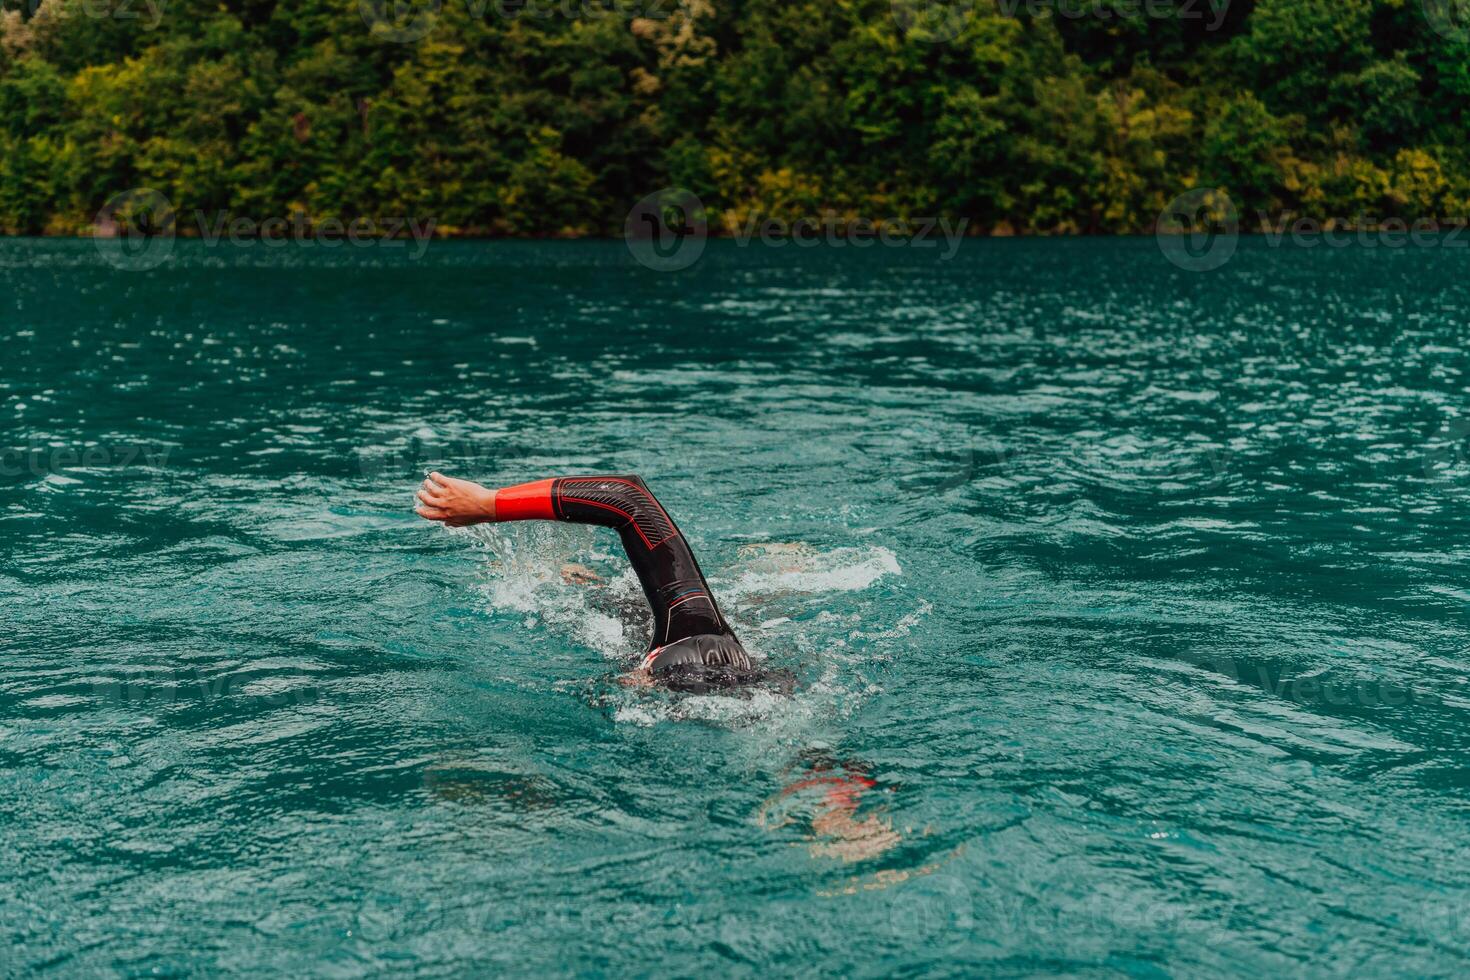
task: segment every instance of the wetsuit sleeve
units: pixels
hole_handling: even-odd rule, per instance
[[[504,521],[541,519],[600,525],[617,530],[630,562],[639,579],[654,615],[653,649],[692,636],[704,634],[735,636],[720,612],[692,552],[676,525],[640,478],[632,475],[549,478],[500,489],[495,492],[495,520]]]
[[[496,521],[508,521],[532,519],[555,519],[552,503],[552,491],[556,480],[548,479],[497,490],[495,494],[495,509]]]

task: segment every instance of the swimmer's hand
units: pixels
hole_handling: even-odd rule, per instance
[[[416,513],[428,520],[439,521],[450,527],[461,527],[495,520],[495,492],[473,482],[446,477],[437,472],[431,472],[417,493]]]

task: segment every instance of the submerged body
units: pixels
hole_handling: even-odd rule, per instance
[[[643,481],[635,475],[567,477],[542,480],[494,490],[433,472],[418,492],[420,516],[452,526],[520,520],[553,520],[598,525],[616,529],[653,613],[654,630],[640,669],[670,686],[694,691],[737,685],[759,679],[747,654],[721,613],[686,539]]]

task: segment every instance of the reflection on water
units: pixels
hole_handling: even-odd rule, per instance
[[[757,821],[763,829],[775,831],[798,822],[808,829],[809,851],[814,858],[830,857],[846,862],[862,861],[879,856],[900,842],[902,836],[893,829],[891,819],[870,812],[858,818],[859,804],[864,795],[878,786],[861,763],[836,763],[819,756],[810,760],[800,776],[762,804],[757,813]]]

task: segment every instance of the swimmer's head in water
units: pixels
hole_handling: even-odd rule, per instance
[[[751,687],[773,687],[780,692],[789,694],[794,686],[795,676],[783,671],[769,671],[755,667],[743,647],[734,636],[720,634],[700,634],[672,643],[651,652],[645,663],[655,681],[675,691],[694,694],[729,692]]]
[[[747,653],[735,637],[721,634],[701,634],[682,639],[653,650],[645,659],[645,665],[655,680],[673,689],[696,694],[739,686],[753,678],[754,671]]]

